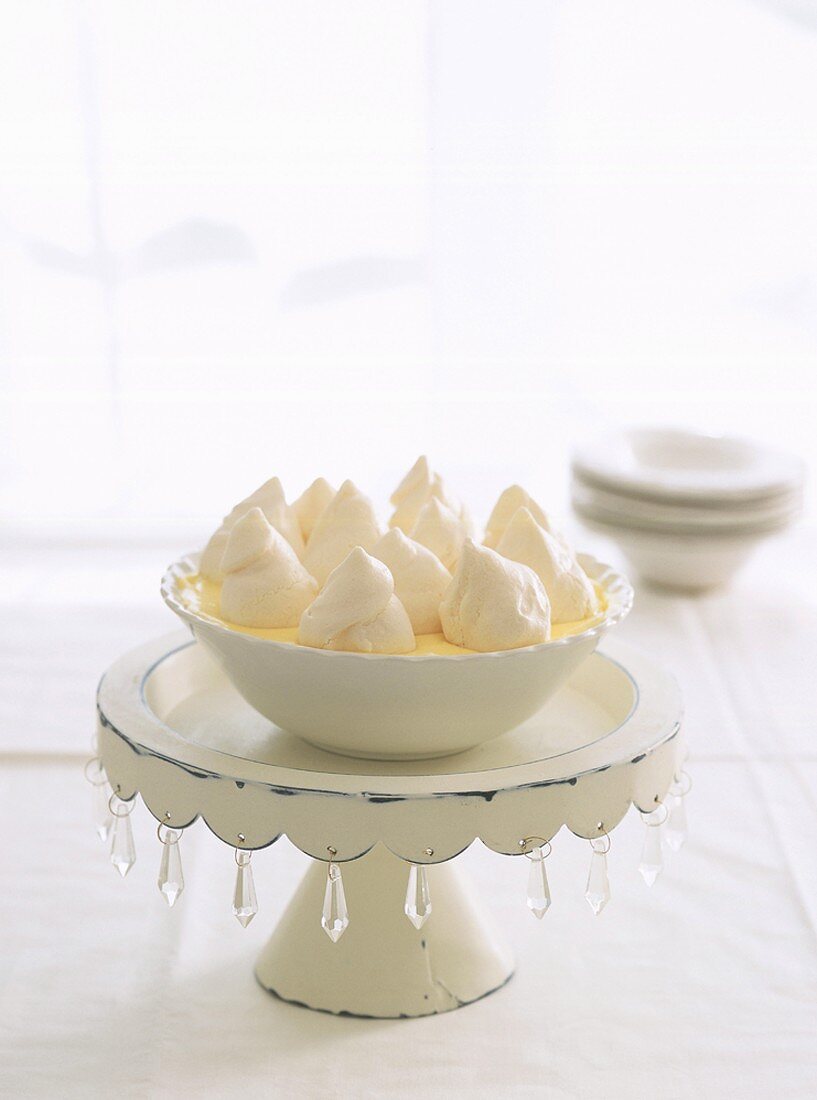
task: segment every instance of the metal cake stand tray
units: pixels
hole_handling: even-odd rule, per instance
[[[240,697],[218,667],[190,636],[176,634],[150,642],[117,661],[102,678],[98,693],[98,754],[118,806],[127,805],[138,792],[171,841],[200,816],[225,844],[235,848],[239,864],[283,835],[314,860],[256,964],[259,984],[283,999],[329,1012],[378,1017],[421,1016],[460,1007],[502,986],[514,972],[511,951],[452,860],[478,838],[496,853],[532,856],[535,862],[562,826],[593,843],[604,861],[604,841],[632,804],[646,814],[663,804],[682,767],[681,698],[674,678],[642,654],[614,640],[590,657],[539,714],[515,730],[464,754],[430,760],[401,762],[354,759],[325,752],[271,725]],[[409,905],[405,887],[410,874],[418,905]]]

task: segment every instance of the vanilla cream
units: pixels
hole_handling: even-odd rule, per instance
[[[298,628],[250,628],[225,620],[220,610],[221,584],[207,579],[198,574],[192,574],[179,580],[179,596],[184,606],[194,613],[222,623],[231,629],[260,639],[286,644],[298,645]],[[416,649],[412,651],[412,655],[456,656],[469,654],[476,651],[450,643],[441,632],[415,636]],[[600,609],[599,614],[579,622],[551,625],[551,641],[580,633],[601,622],[603,617],[602,611],[606,607],[601,589],[596,588]]]

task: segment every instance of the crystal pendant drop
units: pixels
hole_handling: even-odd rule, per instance
[[[172,829],[167,829],[162,840],[162,854],[158,878],[158,887],[169,908],[173,906],[178,899],[184,888],[184,879],[179,844],[180,832]]]
[[[594,848],[592,854],[585,895],[588,902],[595,915],[599,915],[609,901],[611,896],[608,875],[606,850],[598,850]]]
[[[529,857],[530,863],[527,892],[527,905],[534,916],[541,920],[551,905],[551,897],[542,847],[535,847]]]
[[[687,818],[685,804],[683,796],[675,795],[671,806],[669,816],[665,828],[665,838],[668,846],[674,852],[679,851],[687,839]]]
[[[110,789],[106,781],[93,785],[93,815],[96,832],[100,840],[104,843],[110,838],[113,822],[113,817],[109,805]]]
[[[325,932],[334,943],[338,941],[348,926],[349,921],[342,878],[340,868],[336,863],[330,862],[328,868],[328,874],[325,892],[321,924]]]
[[[638,869],[647,885],[652,886],[663,870],[663,859],[661,839],[662,826],[654,824],[647,824],[645,828],[645,834],[641,857]]]
[[[123,878],[126,876],[136,860],[136,856],[131,823],[129,813],[119,816],[115,816],[113,822],[110,855],[111,862]]]
[[[258,912],[258,906],[253,874],[250,862],[252,852],[242,851],[236,851],[237,872],[232,911],[239,923],[246,928]]]
[[[415,928],[419,930],[425,923],[432,911],[426,866],[411,864],[404,907],[404,912]]]

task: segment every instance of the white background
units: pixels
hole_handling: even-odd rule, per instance
[[[521,480],[558,508],[563,503],[566,457],[573,441],[602,422],[649,420],[755,434],[816,457],[817,274],[817,8],[806,0],[508,2],[186,3],[5,3],[0,42],[0,354],[2,365],[0,515],[17,537],[202,537],[230,505],[275,472],[293,497],[312,476],[352,477],[382,501],[402,470],[424,449],[481,515],[508,479]]]
[[[519,480],[556,514],[565,508],[569,449],[602,424],[648,421],[751,434],[817,459],[817,4],[811,0],[440,0],[433,2],[57,2],[0,0],[0,1095],[19,1098],[173,1097],[486,1097],[638,1100],[642,1097],[812,1100],[817,1072],[817,881],[814,858],[817,601],[813,503],[799,529],[766,545],[730,588],[695,601],[641,590],[621,634],[677,674],[686,700],[691,840],[649,894],[636,873],[641,823],[631,818],[612,837],[612,901],[597,922],[583,900],[587,847],[567,834],[553,840],[553,909],[539,925],[522,901],[527,868],[474,846],[462,859],[516,951],[519,972],[506,989],[463,1011],[412,1023],[336,1019],[277,1003],[254,987],[251,965],[306,861],[284,838],[254,860],[262,911],[245,934],[231,915],[233,856],[199,821],[183,838],[186,893],[169,913],[155,888],[159,844],[144,806],[133,812],[139,858],[122,883],[93,835],[82,773],[99,675],[121,652],[175,626],[156,589],[167,560],[201,542],[232,503],[277,472],[292,497],[314,476],[352,477],[382,505],[399,475],[424,450],[481,519],[503,486]]]

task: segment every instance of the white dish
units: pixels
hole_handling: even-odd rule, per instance
[[[725,505],[720,504],[707,507],[682,502],[668,503],[623,494],[593,486],[574,475],[571,488],[573,505],[580,513],[591,515],[600,521],[607,521],[624,525],[641,525],[656,528],[691,529],[734,529],[786,526],[802,510],[802,490],[782,494],[767,501],[740,501]]]
[[[516,650],[447,656],[363,654],[321,650],[264,639],[239,632],[188,607],[180,596],[179,583],[197,571],[197,559],[188,557],[172,565],[162,580],[162,595],[169,607],[188,625],[250,705],[275,724],[321,748],[347,755],[378,759],[410,759],[442,756],[470,749],[512,729],[536,712],[594,650],[608,629],[628,614],[634,594],[626,578],[588,555],[578,555],[582,565],[604,591],[608,606],[603,621],[578,634]]]
[[[751,555],[760,541],[767,537],[768,532],[734,534],[730,535],[708,534],[660,533],[606,523],[597,523],[583,516],[585,526],[614,540],[619,546],[636,573],[644,580],[659,586],[687,592],[701,592],[718,587],[730,581]]]
[[[671,519],[655,518],[647,514],[637,515],[615,507],[605,507],[592,503],[575,491],[574,485],[573,506],[576,515],[592,520],[600,524],[653,532],[657,535],[695,535],[720,537],[724,536],[767,535],[790,526],[801,510],[798,505],[788,507],[776,515],[770,514],[760,518],[748,517],[742,521],[724,515],[719,522],[714,518],[705,523],[695,520],[687,521],[683,514]]]
[[[707,435],[683,430],[632,428],[604,436],[580,448],[573,457],[573,471],[584,480],[599,486],[631,493],[652,495],[661,499],[685,499],[691,502],[716,499],[724,501],[751,499],[789,491],[802,485],[804,478],[803,464],[799,459],[782,452],[739,438]]]

